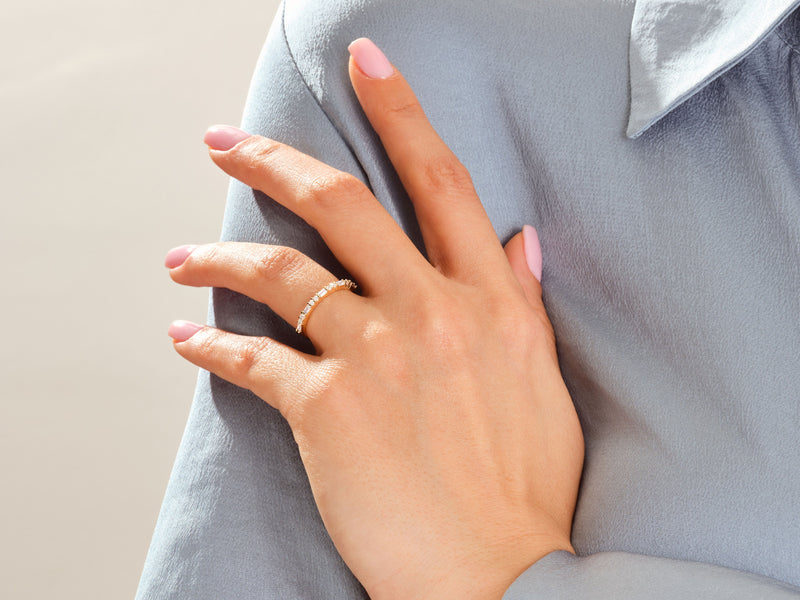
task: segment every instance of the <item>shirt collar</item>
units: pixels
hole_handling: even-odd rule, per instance
[[[631,103],[627,135],[632,138],[636,137],[707,84],[739,62],[795,8],[800,6],[800,0],[636,0],[632,24],[629,50]]]

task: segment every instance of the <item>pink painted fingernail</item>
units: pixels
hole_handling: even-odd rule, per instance
[[[386,79],[394,73],[394,68],[380,49],[368,38],[359,38],[351,43],[348,48],[349,51],[359,69],[368,77],[378,79]]]
[[[204,142],[212,149],[223,151],[227,151],[234,147],[235,145],[251,136],[250,134],[236,127],[225,125],[214,125],[208,129],[204,137]]]
[[[539,282],[541,282],[542,275],[543,261],[540,243],[538,234],[535,228],[529,225],[523,225],[523,244],[526,261],[529,269]]]
[[[187,340],[204,326],[189,321],[178,320],[171,324],[168,330],[168,335],[176,342],[183,342]]]
[[[168,252],[165,258],[165,266],[171,269],[179,266],[184,263],[186,259],[197,247],[197,245],[184,245],[172,249]]]

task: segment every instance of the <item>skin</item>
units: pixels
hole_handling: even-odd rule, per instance
[[[307,355],[268,338],[244,337],[206,326],[174,346],[179,354],[191,362],[253,392],[280,411],[292,428],[322,519],[343,559],[373,599],[498,599],[525,569],[552,550],[572,551],[570,534],[583,458],[583,438],[575,410],[558,368],[554,334],[542,303],[540,284],[527,268],[521,234],[502,247],[463,166],[434,131],[406,81],[397,70],[385,80],[368,78],[351,59],[350,78],[359,100],[414,204],[430,260],[424,258],[360,180],[275,141],[252,135],[227,151],[210,150],[211,159],[226,173],[267,194],[314,226],[359,285],[359,294],[344,290],[324,299],[308,319],[306,331],[318,353]],[[226,242],[199,246],[169,275],[181,285],[227,287],[266,304],[292,325],[312,294],[338,278],[293,248]]]

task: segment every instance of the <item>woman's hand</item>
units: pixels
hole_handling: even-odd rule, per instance
[[[178,352],[193,363],[257,394],[283,414],[292,428],[323,520],[340,554],[372,598],[499,598],[522,571],[547,553],[560,549],[571,551],[570,533],[583,457],[583,441],[578,419],[559,371],[553,332],[541,301],[541,289],[523,254],[539,252],[533,229],[510,240],[504,252],[474,190],[469,175],[432,128],[405,80],[367,39],[351,45],[350,75],[357,95],[414,204],[429,258],[424,258],[361,181],[282,144],[230,128],[213,128],[207,136],[211,157],[225,172],[275,199],[314,226],[360,287],[361,296],[344,289],[321,300],[305,324],[318,355],[307,355],[268,338],[248,337],[178,321],[170,329]],[[186,285],[227,287],[265,303],[293,326],[311,296],[338,277],[292,248],[228,242],[175,249],[166,259],[173,280]]]

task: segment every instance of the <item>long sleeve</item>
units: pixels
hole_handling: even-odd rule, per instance
[[[137,595],[138,600],[186,599],[339,598],[367,597],[339,557],[320,520],[292,434],[282,417],[257,396],[201,371],[186,429],[166,492]],[[301,79],[286,45],[280,14],[271,30],[253,80],[242,126],[247,130],[284,141],[331,164],[364,177],[356,160]],[[299,219],[269,199],[234,181],[229,192],[222,238],[294,246],[324,264],[335,273],[341,271],[315,232]],[[227,330],[254,335],[270,335],[295,346],[301,338],[266,307],[228,290],[216,289],[212,295],[210,322]]]
[[[556,600],[673,600],[699,597],[704,600],[796,600],[800,597],[800,589],[768,578],[707,564],[626,553],[603,552],[583,557],[577,557],[565,552],[555,552],[543,558],[523,573],[503,596],[504,600],[532,600],[540,598]]]
[[[467,168],[502,242],[527,223],[538,229],[544,254],[543,296],[556,333],[560,363],[585,431],[586,460],[572,536],[579,557],[554,552],[527,569],[505,594],[506,600],[571,597],[604,600],[696,597],[775,600],[800,597],[800,514],[799,400],[800,290],[800,142],[796,108],[800,92],[800,52],[781,30],[769,35],[746,57],[633,140],[624,136],[629,114],[628,47],[634,1],[512,0],[498,3],[414,0],[286,0],[284,13],[271,30],[248,99],[243,127],[292,145],[362,179],[416,243],[420,244],[411,206],[351,90],[347,76],[347,43],[363,35],[373,38],[410,81],[435,127]],[[195,399],[143,574],[138,598],[362,598],[366,595],[339,558],[319,519],[291,433],[279,415],[251,394],[201,372]],[[344,276],[314,231],[270,200],[234,181],[229,196],[222,238],[292,245]],[[297,343],[292,329],[260,304],[219,289],[212,295],[212,322],[225,329]]]

